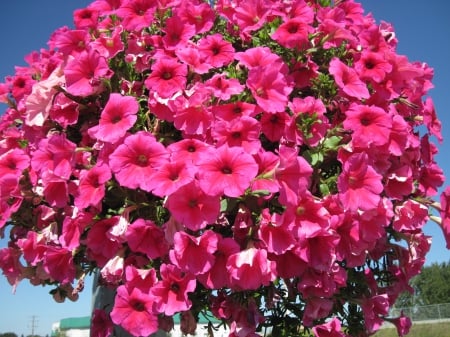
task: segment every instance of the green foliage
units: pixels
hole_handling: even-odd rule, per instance
[[[411,307],[417,305],[427,305],[444,303],[448,303],[450,300],[450,262],[434,263],[429,266],[422,267],[421,273],[412,279],[411,285],[415,291],[414,295],[408,293],[404,293],[398,298],[396,306],[399,307]]]
[[[411,329],[407,336],[408,337],[439,337],[448,336],[448,332],[450,329],[450,322],[439,322],[441,323],[423,324],[413,324]],[[382,329],[377,332],[373,337],[398,337],[397,330],[394,328],[385,328],[387,329]]]
[[[0,337],[18,337],[16,333],[11,332],[8,332],[0,334]]]

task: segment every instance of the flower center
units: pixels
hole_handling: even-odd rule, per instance
[[[147,166],[148,162],[148,159],[146,155],[142,154],[141,154],[139,155],[138,156],[136,160],[137,164],[138,165],[143,166]]]
[[[240,139],[241,137],[241,133],[239,132],[233,132],[231,135],[232,138],[235,139]]]
[[[172,74],[170,72],[166,71],[162,74],[162,78],[165,80],[168,80],[172,78]]]
[[[130,301],[130,303],[131,307],[136,311],[141,312],[145,310],[145,306],[144,303],[138,300],[134,300]]]
[[[230,174],[232,173],[232,169],[230,167],[226,166],[222,168],[221,171],[222,173],[226,174]]]
[[[179,284],[174,282],[175,283],[172,283],[170,287],[171,291],[176,292],[174,293],[178,293],[180,289],[180,288]]]

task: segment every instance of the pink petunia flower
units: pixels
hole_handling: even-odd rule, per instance
[[[282,66],[283,62],[279,55],[272,52],[270,48],[262,46],[258,46],[253,48],[250,48],[242,52],[235,52],[235,59],[239,61],[239,64],[244,66],[250,69],[261,66],[263,67],[276,66]]]
[[[220,197],[217,195],[211,195],[207,194],[201,190],[195,180],[181,187],[175,192],[168,196],[165,206],[168,208],[174,218],[189,229],[196,231],[205,227],[209,224],[215,223],[220,212]]]
[[[85,208],[89,206],[97,207],[102,200],[105,194],[105,183],[110,180],[112,176],[109,167],[105,164],[95,166],[88,170],[82,170],[80,173],[79,194],[75,197],[75,205],[80,208]]]
[[[153,21],[154,15],[157,8],[157,2],[153,1],[143,0],[123,0],[121,6],[114,11],[118,17],[122,19],[122,24],[126,30],[131,31],[138,31],[144,28],[149,26]]]
[[[392,117],[384,110],[378,107],[374,106],[361,105],[357,104],[352,104],[348,110],[345,113],[347,117],[343,124],[346,129],[353,131],[352,136],[352,144],[356,147],[360,147],[364,148],[372,144],[377,146],[381,146],[387,144],[389,140],[389,137],[392,124]]]
[[[169,103],[171,108],[175,113],[173,117],[174,121],[174,125],[177,129],[182,131],[187,135],[205,135],[211,126],[213,119],[210,109],[208,107],[211,96],[211,93],[206,86],[195,86],[188,92],[186,92],[187,97],[183,96],[179,96],[173,101]]]
[[[199,3],[181,2],[181,5],[177,13],[182,19],[184,21],[195,27],[195,34],[203,33],[207,31],[212,27],[214,23],[215,15],[214,11],[211,6],[207,3]]]
[[[218,240],[219,239],[218,234],[210,230],[206,230],[199,237],[195,237],[184,232],[177,232],[174,236],[174,244],[173,249],[170,250],[169,255],[171,262],[183,271],[191,273],[195,275],[203,274],[210,270],[215,260],[214,254],[217,250]]]
[[[113,73],[109,68],[106,59],[100,55],[97,51],[91,48],[87,51],[82,52],[79,56],[71,60],[64,69],[64,73],[66,81],[67,91],[71,94],[77,96],[87,96],[97,94],[103,90],[102,80],[110,78]]]
[[[209,87],[210,90],[212,90],[213,96],[219,99],[224,100],[229,100],[232,95],[238,95],[243,91],[245,87],[239,83],[237,79],[232,78],[228,78],[224,75],[220,74],[216,74],[209,80],[205,81],[205,85]]]
[[[281,24],[271,36],[271,37],[281,45],[287,48],[292,49],[302,50],[307,48],[309,44],[309,34],[314,30],[312,26],[307,23],[302,17],[296,17],[286,21]]]
[[[196,281],[193,275],[183,272],[176,266],[169,264],[162,264],[160,267],[161,280],[152,287],[151,293],[154,297],[154,307],[157,312],[170,316],[178,312],[189,310],[192,305],[192,303],[187,294],[194,291],[196,287]]]
[[[197,275],[197,279],[206,287],[210,289],[218,289],[230,286],[230,281],[229,276],[227,272],[226,265],[228,257],[240,251],[240,248],[238,244],[234,239],[230,238],[224,238],[220,235],[218,235],[219,240],[218,240],[216,253],[215,251],[214,256],[214,263],[212,267],[205,273]]]
[[[49,274],[51,278],[61,283],[72,283],[76,275],[76,270],[72,254],[72,251],[64,248],[50,246],[46,246],[46,251],[44,255],[43,264],[44,270]]]
[[[366,210],[376,208],[380,200],[380,194],[383,189],[381,175],[376,172],[368,162],[368,155],[365,153],[355,153],[348,158],[343,164],[343,171],[339,177],[337,184],[339,192],[339,197],[345,209],[355,212],[359,209]]]
[[[173,193],[181,187],[185,185],[194,180],[197,169],[192,165],[191,161],[186,161],[179,158],[172,161],[167,162],[160,166],[154,174],[152,178],[154,181],[154,188],[152,189],[152,193],[158,196],[162,197],[167,196]]]
[[[165,29],[162,30],[165,34],[162,38],[162,42],[166,50],[175,50],[179,48],[185,47],[189,40],[195,33],[195,28],[193,25],[189,24],[183,21],[179,16],[175,15],[167,18]]]
[[[198,176],[200,188],[208,195],[212,196],[224,194],[231,197],[238,197],[244,193],[258,173],[258,166],[252,156],[238,147],[230,147],[224,145],[214,150],[206,151],[203,158],[198,163],[199,169]]]
[[[170,153],[171,157],[184,162],[189,163],[197,164],[198,160],[203,156],[203,152],[207,149],[208,145],[201,141],[194,138],[186,138],[176,142],[168,145],[167,149]]]
[[[175,50],[175,53],[180,60],[184,63],[188,65],[190,70],[191,70],[198,74],[204,74],[208,72],[212,67],[211,65],[205,62],[205,56],[201,54],[197,46],[195,45],[189,45]]]
[[[259,139],[260,126],[257,120],[251,117],[244,117],[236,118],[230,121],[219,121],[215,123],[213,128],[211,131],[211,136],[215,139],[217,147],[225,144],[231,147],[241,147],[246,152],[250,154],[256,154],[261,147],[261,143]]]
[[[241,101],[237,101],[235,102],[227,103],[218,105],[214,105],[211,107],[213,114],[216,118],[221,120],[230,121],[236,118],[246,116],[251,117],[255,117],[258,112],[257,106],[254,104]]]
[[[269,253],[273,253],[279,255],[283,254],[288,250],[294,247],[296,242],[293,235],[292,231],[285,224],[281,223],[277,220],[275,216],[270,214],[268,209],[263,209],[259,228],[258,233],[258,238],[264,243],[266,248]]]
[[[347,95],[357,99],[366,99],[370,97],[370,94],[367,87],[365,83],[361,81],[356,71],[345,64],[337,58],[333,58],[330,62],[329,69],[330,74],[332,74],[335,80],[338,87]]]
[[[130,248],[134,252],[144,253],[149,259],[154,259],[166,255],[170,249],[165,239],[163,230],[150,220],[138,219],[129,225],[125,233],[125,237]]]
[[[245,290],[253,290],[258,288],[262,285],[267,285],[275,279],[275,263],[267,258],[267,251],[263,249],[251,248],[247,248],[247,249],[231,255],[228,259],[226,267],[231,279],[232,286],[238,289]]]
[[[228,64],[233,61],[235,51],[231,43],[223,39],[223,36],[220,34],[214,34],[212,35],[207,35],[199,40],[199,50],[201,54],[204,58],[206,63],[207,63],[214,67],[220,67]]]
[[[110,167],[119,183],[124,187],[133,188],[140,188],[146,191],[152,191],[155,182],[150,178],[157,168],[167,161],[169,155],[164,146],[155,139],[153,135],[144,131],[140,131],[125,138],[124,143],[117,147],[110,157]]]
[[[361,79],[364,80],[375,81],[373,82],[379,83],[383,81],[387,73],[389,73],[392,69],[392,65],[384,58],[382,53],[378,53],[370,51],[363,51],[359,60],[355,64],[355,70],[358,72]]]
[[[19,186],[19,182],[16,175],[12,174],[7,174],[5,175],[0,175],[0,230],[2,229],[6,222],[10,220],[11,215],[18,210],[23,200],[23,196],[20,190]]]
[[[274,66],[268,67],[260,67],[262,66],[250,69],[246,83],[257,103],[264,111],[271,112],[280,112],[285,110],[292,88],[280,71],[279,67]]]
[[[92,337],[109,337],[113,332],[114,327],[110,317],[104,310],[100,309],[95,309],[92,315],[90,333]]]
[[[60,177],[69,178],[74,164],[74,157],[76,146],[77,145],[67,139],[66,134],[53,134],[46,138],[42,139],[39,143],[37,150],[32,153],[31,165],[34,170],[42,173],[47,171],[51,171]]]
[[[312,329],[313,332],[315,337],[346,337],[347,335],[343,332],[341,330],[341,324],[339,320],[335,316],[334,318],[327,322],[319,325],[314,326]]]
[[[157,315],[153,310],[154,300],[152,295],[143,292],[137,288],[129,289],[124,285],[118,287],[114,302],[114,306],[111,312],[110,316],[113,322],[121,326],[134,336],[138,337],[151,335],[158,330],[158,320]]]
[[[440,195],[440,199],[441,207],[439,212],[440,214],[441,219],[440,226],[442,230],[446,244],[447,249],[450,249],[450,187],[447,187]]]
[[[274,113],[263,112],[261,116],[261,129],[262,133],[266,136],[269,141],[275,142],[280,141],[285,134],[285,129],[288,123],[291,119],[288,113],[284,111],[280,112]]]
[[[170,97],[176,93],[184,90],[186,85],[187,77],[187,66],[170,57],[159,58],[152,66],[150,75],[145,79],[144,83],[147,89],[157,92],[162,98],[166,98]]]
[[[124,137],[127,131],[133,126],[137,119],[136,113],[138,112],[139,108],[137,100],[132,96],[123,96],[117,93],[112,93],[101,114],[99,124],[93,128],[91,128],[91,136],[105,142],[114,143]]]
[[[24,151],[20,149],[12,149],[4,153],[0,154],[0,177],[10,174],[19,177],[22,173],[22,171],[28,167],[30,163],[30,159],[28,155]]]

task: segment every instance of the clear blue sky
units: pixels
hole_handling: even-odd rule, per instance
[[[448,177],[450,177],[450,69],[447,62],[450,54],[450,21],[447,16],[450,11],[450,2],[443,0],[422,1],[414,0],[362,0],[366,12],[372,12],[377,21],[382,20],[393,23],[399,42],[398,53],[407,55],[410,60],[426,62],[435,69],[434,88],[430,93],[434,100],[438,114],[443,124],[444,141],[440,148],[441,153],[438,157],[438,161]],[[50,34],[57,28],[65,25],[72,26],[72,13],[74,9],[84,7],[91,1],[85,0],[16,0],[12,1],[0,1],[0,40],[2,44],[0,56],[0,81],[3,81],[4,76],[14,74],[14,65],[25,65],[23,57],[32,51],[45,47]],[[48,293],[50,288],[29,286],[25,281],[19,285],[15,295],[11,295],[11,288],[4,278],[0,275],[0,333],[9,332],[26,335],[30,334],[32,316],[36,316],[37,326],[35,333],[45,336],[50,333],[52,323],[64,318],[89,315],[91,302],[90,294],[91,282],[87,283],[85,291],[77,303],[56,304]],[[427,263],[450,261],[450,251],[445,250],[445,243],[441,232],[437,225],[431,223],[426,226],[425,232],[433,237],[433,245]],[[0,240],[0,247],[5,246],[5,240]],[[5,110],[0,106],[0,112]],[[450,184],[449,178],[446,184]]]

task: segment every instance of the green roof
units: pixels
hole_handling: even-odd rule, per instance
[[[60,324],[60,330],[79,329],[90,329],[91,316],[86,316],[84,317],[74,317],[61,319]],[[210,321],[213,323],[218,323],[221,322],[214,317],[212,316],[205,317],[202,313],[199,316],[199,324],[206,324]],[[175,324],[180,324],[180,315],[176,313],[173,317]]]
[[[61,319],[60,324],[60,329],[62,330],[77,329],[89,329],[90,327],[91,316],[86,316],[84,317],[76,317]]]

